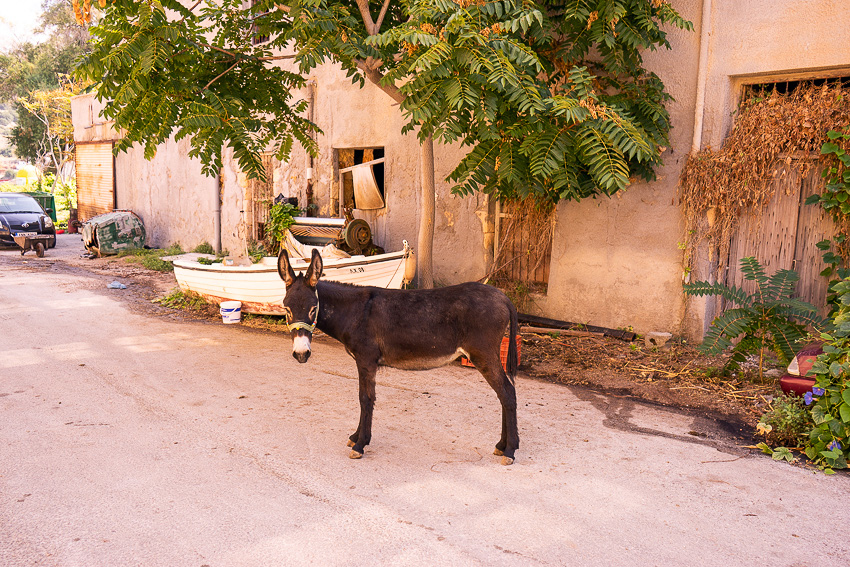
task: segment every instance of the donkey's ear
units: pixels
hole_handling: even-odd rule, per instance
[[[315,288],[322,274],[323,268],[323,261],[318,250],[314,249],[313,248],[311,262],[305,274],[305,279],[310,287]]]
[[[294,282],[296,275],[290,263],[286,250],[282,248],[278,257],[278,263],[277,265],[279,274],[284,283],[287,288]]]

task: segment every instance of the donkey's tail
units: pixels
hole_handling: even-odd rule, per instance
[[[516,309],[512,302],[508,299],[507,303],[510,315],[510,325],[509,340],[506,370],[511,383],[514,384],[518,366],[518,351],[517,347],[518,325],[518,317]]]

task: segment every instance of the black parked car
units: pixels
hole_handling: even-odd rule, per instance
[[[48,241],[48,247],[55,247],[56,241],[56,233],[53,221],[50,217],[34,198],[24,193],[10,193],[0,192],[0,246],[17,246],[13,238],[16,235],[28,235],[32,236],[46,234],[53,236]]]

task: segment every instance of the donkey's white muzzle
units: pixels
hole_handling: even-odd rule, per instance
[[[311,355],[311,338],[308,336],[300,335],[293,338],[293,357],[301,363],[305,363]]]

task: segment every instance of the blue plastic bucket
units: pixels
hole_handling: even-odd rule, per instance
[[[220,305],[220,312],[224,324],[231,324],[240,323],[241,319],[241,301],[223,301]]]

